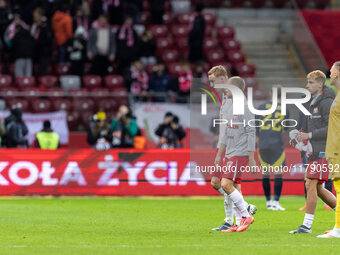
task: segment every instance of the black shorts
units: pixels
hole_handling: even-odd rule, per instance
[[[270,172],[264,170],[267,168],[270,166],[274,168],[274,170],[279,169],[279,167],[284,166],[286,166],[285,155],[285,151],[283,150],[270,150],[267,149],[263,150],[259,150],[258,157],[261,164],[263,170],[263,174],[266,175],[270,174]],[[275,174],[280,174],[283,172],[274,171]]]

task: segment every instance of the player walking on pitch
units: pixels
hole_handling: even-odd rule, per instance
[[[291,234],[302,233],[312,233],[311,227],[314,219],[314,215],[317,203],[318,196],[327,204],[332,208],[336,208],[336,199],[334,195],[323,187],[323,182],[327,181],[329,176],[328,164],[324,157],[320,157],[320,152],[325,152],[329,114],[330,108],[335,96],[333,90],[325,85],[326,75],[322,72],[318,70],[312,72],[307,75],[307,83],[306,87],[310,92],[313,98],[305,105],[311,114],[310,116],[304,116],[302,127],[302,132],[299,133],[296,138],[299,142],[306,141],[310,141],[312,148],[312,153],[309,157],[306,172],[306,189],[307,193],[306,206],[306,211],[303,223],[299,228],[290,232]]]
[[[336,86],[337,90],[337,95],[335,99],[331,105],[329,117],[329,121],[327,137],[326,152],[326,156],[329,161],[330,166],[330,170],[336,192],[338,199],[340,196],[340,61],[334,63],[332,67],[330,76],[331,80],[331,84]],[[333,229],[327,233],[316,237],[321,238],[340,238],[340,198],[337,202],[335,217],[335,225]]]
[[[217,191],[225,197],[224,204],[226,216],[224,221],[226,222],[219,227],[211,229],[214,230],[219,231],[223,230],[227,230],[234,225],[233,214],[234,214],[233,209],[233,204],[231,198],[226,194],[221,185],[222,172],[216,171],[212,173],[211,182],[211,186]],[[212,87],[216,84],[226,84],[228,79],[228,74],[226,70],[223,66],[214,66],[208,73],[210,84]],[[225,91],[223,91],[223,100],[222,105],[220,109],[220,118],[223,119],[232,102],[226,95]],[[219,125],[219,137],[218,148],[222,138],[225,132],[226,125]],[[255,205],[248,205],[247,209],[251,215],[255,214],[257,209]],[[241,216],[238,211],[234,210],[237,223],[241,221]],[[236,187],[240,190],[241,186],[237,183]]]
[[[249,110],[245,101],[245,115],[234,115],[232,105],[229,106],[226,112],[226,116],[222,116],[228,121],[227,127],[225,129],[224,135],[220,142],[218,152],[215,161],[215,165],[219,165],[222,153],[225,151],[225,156],[223,164],[227,167],[228,171],[223,172],[221,184],[222,188],[235,205],[237,211],[242,218],[238,226],[234,225],[227,230],[222,230],[222,232],[243,232],[253,223],[254,217],[250,215],[247,209],[247,204],[244,200],[242,195],[235,186],[235,184],[240,184],[241,178],[241,173],[240,169],[243,167],[256,167],[256,163],[254,157],[256,134],[255,127],[251,127],[247,124],[250,119],[254,119],[254,115]],[[228,80],[228,84],[236,86],[245,89],[245,83],[243,79],[239,77],[233,77]],[[230,90],[226,90],[227,98],[232,99],[232,94]],[[246,123],[243,127],[240,123]],[[237,122],[237,124],[232,124],[232,122]],[[234,171],[230,169],[236,169]]]

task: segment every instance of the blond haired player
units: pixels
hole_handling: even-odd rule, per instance
[[[289,232],[292,234],[303,234],[312,232],[311,228],[313,223],[318,197],[319,197],[332,208],[336,208],[336,199],[334,195],[323,187],[323,183],[328,180],[329,175],[328,164],[325,158],[320,154],[325,153],[329,114],[330,108],[335,96],[335,94],[333,90],[325,85],[326,75],[321,71],[317,70],[308,74],[306,87],[312,95],[311,99],[305,106],[311,114],[310,116],[304,116],[302,127],[302,132],[296,137],[299,142],[304,141],[304,142],[309,141],[312,147],[312,153],[308,159],[308,164],[306,170],[306,191],[307,195],[306,204],[306,211],[303,223],[299,228]]]
[[[328,158],[330,166],[330,170],[336,192],[338,199],[340,196],[340,61],[334,63],[332,67],[330,76],[331,80],[331,84],[337,88],[337,95],[332,104],[330,110],[328,130],[327,138],[326,151],[326,157]],[[317,236],[319,238],[340,238],[340,198],[337,202],[335,217],[335,225],[333,229],[325,234]]]
[[[227,195],[221,186],[222,172],[216,172],[211,173],[211,186],[217,191],[225,197],[224,204],[226,216],[225,221],[226,222],[219,227],[211,229],[213,230],[219,231],[224,230],[228,230],[233,224],[233,206],[232,201],[228,195]],[[228,80],[228,72],[223,66],[219,65],[219,66],[212,67],[208,73],[211,88],[216,84],[226,84]],[[222,104],[220,110],[220,118],[223,119],[226,114],[227,109],[229,108],[232,103],[231,99],[227,99],[227,92],[225,89],[223,92],[223,99]],[[226,125],[219,125],[219,138],[218,147],[220,146],[220,142],[225,132]],[[248,210],[251,215],[255,214],[257,209],[254,205],[248,205]],[[237,223],[241,220],[241,217],[237,211],[235,213]],[[238,189],[240,189],[240,184],[237,184]],[[240,88],[243,90],[245,88]]]

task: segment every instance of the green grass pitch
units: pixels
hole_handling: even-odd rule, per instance
[[[304,213],[297,210],[304,202],[304,197],[283,197],[281,203],[287,210],[283,212],[266,211],[264,197],[247,197],[246,200],[258,206],[258,211],[255,216],[255,223],[244,233],[223,233],[211,231],[212,227],[218,226],[223,222],[224,212],[222,197],[184,198],[165,197],[145,198],[69,198],[65,197],[57,198],[0,198],[0,254],[141,254],[271,254],[340,254],[340,239],[317,239],[316,236],[333,227],[334,221],[334,212],[323,210],[323,203],[319,201],[314,223],[312,234],[304,235],[291,235],[287,233],[302,224]]]

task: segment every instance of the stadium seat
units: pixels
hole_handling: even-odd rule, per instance
[[[43,113],[50,112],[52,109],[52,105],[50,100],[42,99],[39,99],[31,101],[32,107],[33,112],[38,113]]]
[[[84,111],[80,113],[80,120],[83,125],[86,129],[88,128],[91,121],[93,117],[93,115],[96,113],[93,111]]]
[[[35,85],[35,78],[31,76],[24,76],[20,77],[16,77],[16,84],[19,88],[34,87]]]
[[[206,23],[206,27],[209,26],[214,27],[215,25],[216,19],[216,15],[214,13],[208,12],[204,12],[203,15]]]
[[[3,95],[0,97],[7,98],[5,99],[10,98],[15,98],[18,96],[14,94],[18,92],[18,89],[14,87],[1,87],[0,85],[0,93]]]
[[[81,87],[81,80],[79,76],[73,75],[64,75],[60,76],[60,87],[65,90],[76,89],[82,88]]]
[[[187,38],[189,33],[189,29],[187,25],[176,25],[172,27],[172,34],[175,38],[176,41],[178,38],[185,37]]]
[[[67,115],[67,121],[68,127],[70,130],[71,131],[78,131],[79,114],[78,112],[68,112]]]
[[[218,41],[216,39],[212,38],[205,38],[203,46],[203,50],[205,54],[209,51],[215,49],[219,48],[218,47]]]
[[[192,14],[190,13],[181,13],[177,14],[176,18],[179,24],[182,25],[188,25],[190,21],[191,17]]]
[[[177,61],[179,56],[178,51],[173,49],[171,51],[171,49],[169,50],[164,50],[163,54],[162,54],[161,58],[164,63],[168,63]]]
[[[58,63],[60,64],[56,64],[55,69],[55,73],[57,76],[66,75],[70,73],[70,63]]]
[[[241,63],[240,63],[236,65],[235,68],[239,76],[243,77],[244,76],[251,75],[255,75],[255,66],[251,64]]]
[[[258,88],[258,81],[256,77],[252,76],[245,76],[243,77],[245,81],[247,87]]]
[[[228,58],[228,62],[229,62],[233,65],[235,65],[239,63],[243,63],[245,60],[245,55],[240,51],[230,51],[227,56]]]
[[[169,75],[174,78],[175,77],[177,76],[181,69],[181,64],[177,62],[172,62],[174,63],[170,63],[166,66],[168,71]]]
[[[173,49],[174,45],[173,40],[172,38],[162,37],[157,39],[157,49],[156,54],[157,56],[161,56],[164,50],[169,49]]]
[[[119,108],[118,101],[114,99],[116,98],[112,98],[108,99],[104,99],[99,101],[97,105],[99,111],[100,110],[105,111],[105,112],[110,111],[115,111]]]
[[[147,64],[145,67],[145,69],[147,73],[149,76],[150,77],[154,71],[155,64]]]
[[[89,96],[88,93],[89,91],[87,89],[83,88],[79,89],[70,89],[68,92],[70,96],[74,98],[78,98],[83,99],[88,97]]]
[[[36,99],[40,98],[40,94],[41,92],[39,88],[33,87],[29,87],[25,88],[21,88],[20,91],[25,93],[25,97],[29,97],[32,101],[32,99]]]
[[[234,38],[234,33],[235,33],[233,28],[229,26],[218,26],[217,29],[217,37],[219,41],[222,41],[229,38],[230,40],[230,38]]]
[[[83,76],[83,87],[89,89],[96,88],[100,88],[102,85],[102,80],[100,76],[96,75],[85,75],[87,76]]]
[[[175,40],[175,43],[177,47],[178,52],[179,51],[188,50],[189,48],[188,42],[188,38],[179,38]]]
[[[241,45],[240,42],[234,39],[226,39],[222,41],[221,42],[222,48],[224,49],[225,53],[232,50],[240,50]]]
[[[30,107],[29,102],[27,99],[18,98],[14,98],[12,99],[6,100],[6,104],[9,109],[12,109],[17,107],[21,108],[23,112],[28,112],[30,111]]]
[[[166,12],[163,16],[163,21],[164,25],[165,25],[169,28],[173,23],[173,16],[171,12]]]
[[[95,104],[93,99],[85,98],[75,98],[73,101],[73,109],[76,111],[81,111],[79,112],[88,111],[94,111],[95,109]]]
[[[0,87],[8,87],[12,85],[12,77],[8,75],[0,75]]]
[[[57,83],[58,80],[56,76],[50,75],[45,75],[47,76],[43,76],[39,77],[38,82],[39,80],[39,84],[47,88],[51,88],[56,87]]]
[[[90,91],[91,95],[92,98],[93,96],[93,99],[97,101],[97,100],[101,100],[101,99],[109,97],[109,91],[110,93],[109,89],[105,88],[95,88]]]
[[[51,100],[53,108],[53,110],[58,111],[63,110],[68,112],[72,110],[72,101],[67,99],[57,98],[52,100]]]
[[[163,37],[163,38],[168,36],[168,30],[167,26],[163,25],[152,25],[151,27],[150,25],[150,30],[155,38],[159,38]]]
[[[50,94],[49,97],[53,97],[54,98],[56,97],[60,98],[64,96],[65,96],[65,91],[63,89],[59,88],[50,88],[47,92]]]
[[[118,75],[107,75],[109,76],[105,76],[104,80],[104,84],[106,88],[111,89],[118,88],[116,87],[121,87],[121,88],[125,87],[124,84],[124,80],[122,76]]]
[[[214,49],[216,50],[211,50],[206,53],[206,57],[208,61],[211,65],[215,65],[216,62],[223,62],[224,60],[224,55],[222,51],[220,50],[218,50]]]
[[[205,29],[205,37],[209,38],[207,37],[213,37],[213,31],[214,27],[210,26],[206,26]]]

